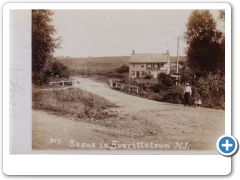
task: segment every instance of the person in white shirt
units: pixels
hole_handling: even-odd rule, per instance
[[[202,102],[199,94],[197,94],[196,99],[194,102],[195,107],[201,107],[202,106]]]
[[[190,99],[192,94],[192,90],[189,84],[190,83],[186,83],[184,90],[184,98],[185,102],[184,103],[185,106],[188,105],[190,106]]]

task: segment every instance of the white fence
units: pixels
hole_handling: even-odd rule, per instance
[[[55,85],[66,86],[72,86],[74,83],[74,81],[68,81],[70,80],[66,81],[62,80],[63,81],[49,82],[50,87],[51,86]]]

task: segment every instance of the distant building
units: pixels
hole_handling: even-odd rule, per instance
[[[183,68],[186,68],[187,64],[187,56],[179,56],[178,71],[180,73],[182,72]],[[177,71],[177,56],[172,56],[170,57],[171,61],[171,69],[170,73],[173,74],[175,74]]]
[[[151,75],[155,78],[157,78],[157,75],[162,72],[168,74],[170,73],[171,68],[171,64],[169,51],[165,52],[167,53],[146,54],[135,54],[134,49],[133,52],[129,60],[129,78],[131,79],[140,78],[144,78],[147,74]]]

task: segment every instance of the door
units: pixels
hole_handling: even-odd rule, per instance
[[[137,71],[136,74],[136,78],[139,78],[139,71]]]

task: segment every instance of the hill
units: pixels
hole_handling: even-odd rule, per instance
[[[81,75],[85,74],[85,62],[86,64],[86,70],[88,75],[96,74],[106,72],[108,72],[117,68],[118,68],[124,64],[128,64],[129,56],[119,56],[115,57],[94,57],[82,58],[62,57],[58,57],[57,60],[61,62],[69,68],[71,72],[71,75]]]

